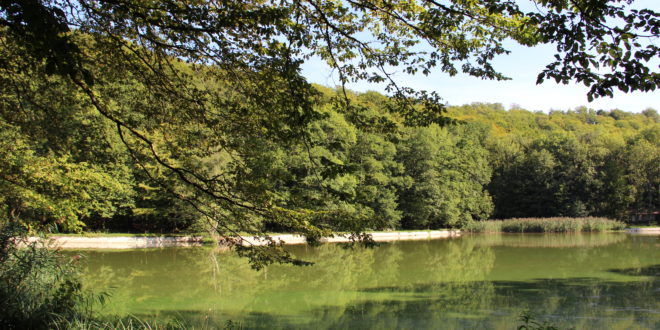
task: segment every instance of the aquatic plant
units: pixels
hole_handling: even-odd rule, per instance
[[[599,232],[611,230],[622,230],[626,224],[620,221],[603,218],[590,217],[580,218],[554,217],[552,218],[519,218],[500,220],[478,221],[472,222],[461,228],[467,232],[497,232],[520,233],[568,232]]]

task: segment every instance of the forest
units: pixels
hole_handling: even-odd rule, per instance
[[[576,217],[593,216],[627,220],[630,214],[657,210],[660,206],[660,114],[650,108],[640,113],[579,107],[568,111],[533,112],[517,108],[507,110],[500,104],[476,104],[448,107],[444,125],[415,126],[393,110],[394,100],[376,92],[357,93],[315,85],[313,99],[314,118],[301,130],[302,139],[270,138],[268,130],[255,131],[230,141],[233,150],[224,149],[217,141],[198,139],[206,134],[197,122],[177,117],[177,126],[143,123],[156,143],[186,150],[186,168],[203,169],[222,177],[223,189],[244,198],[288,208],[309,210],[309,219],[315,227],[345,231],[366,230],[458,228],[478,220],[529,217]],[[3,111],[0,165],[3,213],[34,228],[60,232],[99,231],[146,233],[198,232],[210,229],[211,223],[178,193],[186,190],[174,181],[168,186],[157,185],[151,176],[163,174],[157,171],[145,171],[151,164],[134,160],[141,156],[121,142],[122,135],[109,139],[112,124],[90,109],[90,102],[55,78],[34,79],[26,75],[16,84],[2,84],[3,88],[22,88],[22,99],[3,98],[5,103],[15,102],[23,111]],[[143,101],[137,96],[145,86],[123,82],[100,87],[115,95],[116,112],[136,113],[135,107],[149,107],[154,100]],[[249,227],[235,226],[234,231],[291,232],[297,228],[247,214],[226,212],[223,216],[247,216]],[[251,125],[247,116],[230,119],[228,125]],[[206,84],[206,88],[224,88]]]
[[[510,80],[494,66],[494,59],[509,53],[506,44],[512,41],[522,46],[554,45],[554,59],[538,74],[536,82],[577,83],[587,86],[587,100],[623,93],[656,91],[660,81],[655,64],[660,48],[654,44],[660,25],[657,12],[618,1],[538,1],[533,8],[511,1],[320,1],[245,2],[111,1],[0,1],[0,204],[7,221],[22,224],[33,232],[127,231],[132,232],[172,232],[210,230],[225,238],[279,231],[300,233],[311,242],[340,230],[360,239],[364,230],[458,227],[480,219],[531,216],[603,216],[624,219],[630,214],[657,208],[657,111],[649,109],[643,114],[583,109],[547,115],[489,105],[447,107],[438,93],[403,85],[393,72],[424,76],[433,71],[455,76],[459,73],[486,80]],[[314,86],[302,75],[301,64],[313,58],[321,59],[337,74],[339,86]],[[383,84],[386,93],[352,93],[346,85],[357,81]]]

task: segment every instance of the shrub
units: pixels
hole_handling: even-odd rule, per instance
[[[85,298],[72,261],[65,258],[55,251],[43,248],[40,243],[28,242],[25,230],[15,223],[1,225],[0,232],[0,311],[0,327],[5,329],[44,328],[51,328],[57,318],[68,318],[73,317],[80,312],[79,308]]]

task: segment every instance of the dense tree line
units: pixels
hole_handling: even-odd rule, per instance
[[[493,197],[495,208],[493,216],[497,218],[565,216],[601,216],[626,220],[629,214],[654,211],[660,208],[660,122],[657,111],[649,108],[638,115],[615,109],[610,111],[596,110],[581,107],[568,111],[552,111],[548,114],[531,112],[518,109],[506,111],[499,105],[475,104],[452,109],[452,113],[458,118],[487,127],[490,133],[484,146],[488,149],[493,175],[487,189]]]
[[[279,207],[308,210],[310,225],[338,230],[458,227],[469,222],[494,217],[602,216],[625,219],[628,214],[659,208],[660,116],[651,108],[638,115],[618,110],[596,111],[582,107],[571,111],[533,112],[520,109],[505,110],[499,104],[475,104],[449,108],[448,117],[452,121],[445,125],[413,126],[393,108],[395,100],[374,92],[354,93],[316,86],[312,104],[316,115],[301,130],[302,139],[277,139],[262,131],[241,131],[222,143],[231,145],[232,149],[219,147],[218,139],[200,140],[205,134],[196,118],[171,118],[176,123],[152,125],[149,120],[141,120],[142,130],[162,146],[161,157],[186,169],[202,169],[222,176],[223,187],[230,194]],[[1,172],[2,206],[7,217],[35,226],[55,224],[59,231],[102,230],[165,232],[208,229],[209,225],[193,204],[185,203],[191,192],[157,170],[155,165],[144,160],[144,150],[126,148],[126,135],[105,134],[117,128],[92,110],[88,100],[56,78],[49,78],[37,72],[28,72],[1,86],[22,89],[21,98],[3,97],[4,109],[22,108],[22,111],[2,111]],[[133,107],[176,107],[138,98],[143,86],[129,79],[100,84],[114,97],[113,111],[134,113]],[[299,224],[270,221],[236,209],[218,207],[218,216],[249,218],[248,225],[231,227],[236,231],[264,230],[291,231]],[[225,89],[220,84],[206,88]],[[251,125],[238,120],[234,125]],[[169,179],[170,185],[156,184]]]
[[[638,114],[618,110],[604,111],[580,107],[570,111],[533,112],[520,109],[505,110],[500,104],[475,104],[449,108],[448,116],[456,122],[443,126],[407,126],[403,120],[387,111],[390,100],[373,92],[349,95],[354,105],[348,113],[334,111],[330,102],[335,91],[316,86],[326,95],[321,100],[324,116],[309,127],[310,140],[297,148],[271,152],[267,163],[278,165],[267,170],[279,172],[286,179],[271,187],[275,191],[284,191],[285,201],[299,207],[324,211],[325,216],[351,224],[362,222],[373,229],[457,227],[471,221],[492,218],[529,217],[571,217],[594,216],[627,220],[630,213],[649,212],[660,208],[660,120],[656,111],[650,108]],[[254,157],[259,160],[265,154],[260,150]],[[278,177],[268,171],[264,177]]]

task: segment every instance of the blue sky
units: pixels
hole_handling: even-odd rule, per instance
[[[543,45],[532,48],[519,46],[512,42],[507,47],[512,54],[499,57],[494,62],[494,67],[513,79],[508,81],[492,81],[482,80],[462,74],[452,77],[442,73],[435,72],[428,76],[419,75],[413,76],[398,73],[397,80],[403,85],[438,92],[449,105],[459,105],[480,102],[501,103],[508,108],[516,104],[525,109],[547,111],[555,109],[566,110],[585,105],[590,108],[607,110],[616,108],[633,112],[639,112],[650,107],[660,111],[660,90],[647,93],[636,92],[627,94],[617,91],[613,98],[600,98],[589,103],[586,96],[588,88],[580,84],[563,85],[548,81],[540,85],[536,85],[536,77],[551,60],[554,54],[554,45]],[[328,86],[338,85],[338,80],[332,74],[329,68],[320,59],[312,59],[303,65],[303,74],[309,81]],[[384,92],[384,85],[370,84],[363,82],[347,86],[352,90],[359,91],[373,90]],[[660,0],[638,0],[635,7],[645,7],[660,12]],[[660,61],[655,61],[656,72]]]

